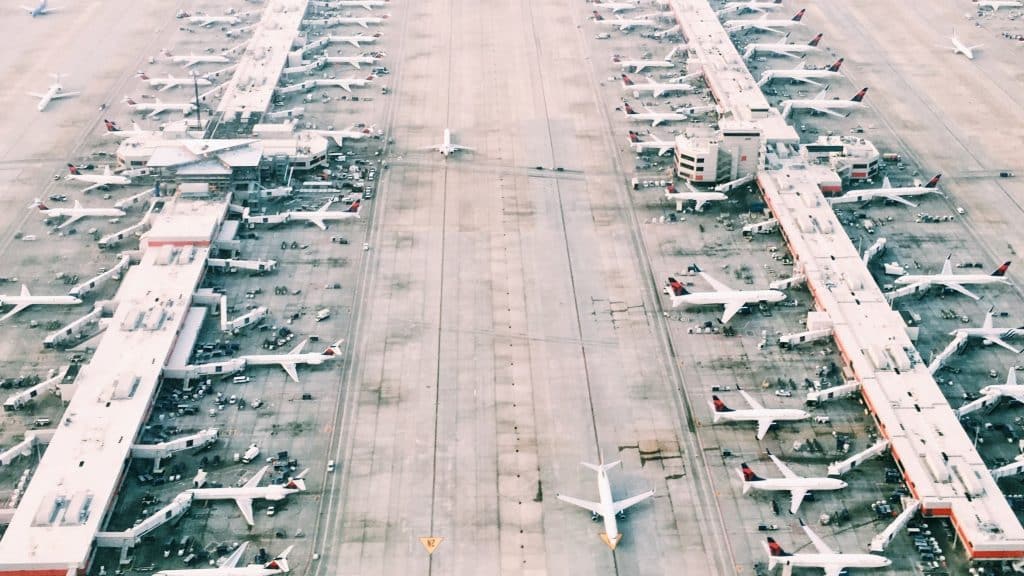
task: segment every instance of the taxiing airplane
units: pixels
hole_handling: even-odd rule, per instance
[[[967,59],[972,60],[974,59],[974,51],[982,47],[981,44],[970,46],[965,45],[960,39],[956,29],[954,28],[950,39],[952,46],[952,50],[954,54],[963,54]]]
[[[166,112],[171,111],[180,111],[183,115],[188,115],[196,108],[193,102],[167,103],[162,102],[159,98],[155,98],[153,102],[147,103],[139,103],[130,97],[126,96],[123,101],[135,112],[141,114],[145,114],[147,118],[153,118]]]
[[[825,576],[838,576],[848,568],[865,568],[869,569],[884,568],[891,565],[891,561],[887,558],[875,554],[853,553],[838,553],[834,551],[801,520],[800,524],[817,551],[816,553],[803,553],[793,554],[786,552],[773,538],[767,537],[766,546],[769,556],[768,569],[773,570],[780,565],[784,567],[784,574],[791,574],[794,567],[823,569]]]
[[[822,69],[809,69],[805,67],[803,63],[793,69],[785,70],[765,70],[762,74],[758,85],[762,86],[775,80],[782,79],[787,79],[792,81],[808,83],[817,86],[824,85],[816,80],[822,80],[838,78],[842,76],[839,70],[845,59],[840,58],[830,66]]]
[[[250,526],[254,525],[253,510],[253,501],[259,499],[271,501],[279,501],[285,499],[289,495],[305,491],[306,487],[303,479],[308,470],[308,468],[284,484],[273,484],[263,487],[258,485],[270,467],[266,465],[261,469],[241,487],[199,488],[188,490],[194,500],[234,500],[238,506],[245,520]]]
[[[607,472],[616,466],[620,465],[622,461],[616,461],[606,464],[602,460],[601,464],[582,463],[582,465],[596,472],[597,476],[599,495],[599,502],[584,500],[560,494],[555,494],[558,499],[576,506],[589,510],[595,520],[599,516],[603,518],[605,532],[601,533],[600,537],[613,551],[623,537],[617,527],[617,517],[630,507],[653,496],[654,489],[619,501],[614,501]]]
[[[805,13],[805,9],[801,9],[789,20],[769,19],[766,14],[762,18],[756,19],[749,19],[729,20],[724,22],[723,26],[728,33],[747,30],[756,30],[781,34],[785,34],[784,29],[791,28],[802,24],[801,20]]]
[[[593,2],[597,8],[607,9],[616,14],[623,11],[633,10],[640,6],[639,0],[637,0],[626,2],[621,1],[619,2],[608,2],[602,0]]]
[[[29,207],[31,210],[36,208],[48,218],[63,217],[68,217],[58,228],[62,229],[83,218],[92,217],[102,217],[117,218],[125,216],[126,213],[122,210],[115,208],[84,208],[78,200],[76,200],[73,208],[49,208],[37,198]]]
[[[975,2],[979,8],[989,8],[994,11],[998,11],[999,9],[1004,7],[1009,8],[1019,8],[1024,7],[1024,3],[1017,0],[975,0]]]
[[[341,355],[341,345],[344,340],[339,340],[327,348],[321,353],[301,353],[308,340],[304,340],[286,354],[268,355],[248,355],[239,357],[249,365],[280,365],[294,383],[299,381],[296,368],[297,364],[318,365],[326,361],[338,359]]]
[[[645,18],[634,18],[626,19],[619,17],[609,19],[605,19],[602,15],[595,10],[593,13],[593,20],[600,25],[616,27],[621,31],[628,31],[635,27],[644,27],[653,28],[659,26],[658,20]]]
[[[45,15],[59,10],[48,7],[48,0],[41,0],[34,8],[22,5],[21,7],[29,13],[33,17]]]
[[[763,13],[780,9],[782,0],[745,0],[741,1],[726,2],[722,8],[717,11],[719,15],[727,14],[732,12],[741,13],[745,11]]]
[[[810,418],[810,414],[804,410],[794,409],[766,409],[745,391],[737,390],[752,408],[735,410],[728,407],[715,394],[712,398],[713,423],[717,424],[721,421],[738,422],[754,421],[758,423],[757,439],[762,440],[771,426],[777,421],[798,421]]]
[[[79,298],[72,296],[32,296],[26,285],[22,284],[20,295],[0,295],[0,306],[12,306],[13,308],[0,318],[0,323],[29,307],[35,305],[76,305],[82,302]]]
[[[680,46],[676,46],[661,60],[651,59],[629,60],[624,60],[617,56],[613,58],[613,62],[618,63],[624,69],[632,68],[632,73],[640,73],[647,68],[670,68],[675,66],[675,63],[672,61],[675,54],[678,50]]]
[[[883,178],[882,188],[850,191],[840,196],[827,199],[830,205],[849,203],[868,202],[874,199],[879,198],[901,203],[915,208],[918,205],[905,199],[908,196],[917,196],[935,193],[942,195],[942,191],[937,187],[942,174],[937,174],[927,184],[902,187],[893,187],[887,176]]]
[[[684,192],[678,191],[674,184],[669,184],[666,188],[665,198],[677,203],[677,210],[681,210],[684,202],[691,201],[695,202],[694,210],[702,213],[704,205],[708,202],[724,201],[729,199],[724,193],[718,192],[713,192],[697,191],[688,181],[686,184],[688,191]],[[690,294],[680,285],[684,295],[694,296],[694,294]],[[677,302],[673,299],[673,308]]]
[[[236,16],[226,15],[228,16],[191,16],[185,19],[190,23],[198,25],[202,27],[209,27],[215,25],[233,25],[238,24],[241,20]]]
[[[186,56],[171,56],[171,62],[181,64],[183,68],[187,68],[201,64],[216,63],[229,63],[230,61],[227,57],[219,55],[204,54],[200,55],[191,54]]]
[[[788,34],[781,42],[775,43],[752,43],[747,45],[743,57],[748,59],[758,53],[767,53],[771,55],[794,58],[801,58],[810,53],[821,51],[819,44],[824,34],[819,33],[805,44],[795,44],[788,41]]]
[[[741,466],[740,475],[743,481],[743,493],[747,494],[750,490],[771,491],[788,491],[791,495],[790,513],[796,514],[802,502],[808,493],[814,491],[831,491],[838,490],[848,487],[847,483],[839,479],[826,477],[803,477],[796,474],[785,464],[775,456],[769,453],[769,457],[782,474],[783,478],[764,479],[759,476],[744,461]]]
[[[895,279],[894,284],[901,286],[907,286],[912,285],[920,287],[926,287],[938,285],[961,293],[975,300],[980,300],[979,296],[967,289],[965,285],[1010,284],[1010,280],[1006,276],[1006,271],[1010,265],[1010,261],[1006,261],[990,274],[954,274],[951,262],[951,255],[948,255],[939,274],[931,275],[922,275],[906,274]]]
[[[178,87],[187,86],[187,87],[198,86],[204,87],[212,85],[211,81],[204,77],[175,77],[169,74],[166,78],[151,78],[142,71],[138,71],[137,76],[151,87],[157,89],[162,92]]]
[[[652,134],[648,135],[648,140],[641,141],[637,132],[633,131],[629,131],[628,136],[630,144],[637,153],[642,153],[646,150],[652,149],[657,150],[658,156],[663,156],[673,150],[675,145],[674,141],[665,141]]]
[[[665,289],[666,293],[670,295],[673,309],[682,305],[691,306],[699,306],[720,305],[725,306],[721,322],[726,325],[746,304],[765,302],[775,303],[786,299],[785,293],[777,290],[734,290],[702,271],[699,274],[713,287],[714,291],[693,293],[687,291],[683,284],[674,278],[670,277]]]
[[[80,92],[69,92],[65,91],[60,80],[61,75],[57,74],[50,74],[56,81],[51,84],[45,93],[28,92],[28,94],[40,100],[37,106],[37,110],[41,112],[45,110],[51,101],[64,98],[72,97],[80,95]]]
[[[431,146],[430,149],[440,152],[444,156],[446,157],[457,151],[475,151],[474,149],[466,146],[456,145],[452,143],[451,129],[445,128],[443,132],[443,142],[440,144]]]
[[[981,338],[984,344],[996,344],[1016,354],[1021,354],[1022,350],[1015,348],[1006,342],[1003,338],[1008,338],[1015,337],[1024,332],[1024,327],[1014,328],[997,328],[993,327],[993,309],[990,308],[981,328],[963,328],[952,331],[950,335],[960,338]]]
[[[629,104],[628,102],[624,102],[622,107],[627,118],[631,120],[645,122],[650,121],[653,128],[665,122],[671,122],[684,121],[688,119],[687,115],[676,112],[653,112],[648,110],[641,113],[636,112]]]
[[[238,566],[248,543],[244,541],[236,550],[215,568],[162,570],[155,573],[155,576],[272,576],[289,572],[290,568],[287,562],[287,557],[295,546],[289,546],[281,553],[268,562],[260,564],[252,564],[242,567]]]
[[[373,8],[384,7],[387,3],[383,0],[332,0],[331,5],[339,7],[361,7],[367,10],[372,10]]]
[[[822,113],[841,118],[847,117],[854,110],[866,107],[863,100],[868,90],[867,86],[863,88],[849,100],[829,99],[824,97],[829,87],[827,85],[814,99],[792,99],[783,101],[783,109],[782,114],[784,118],[788,118],[789,114],[794,110],[808,110],[814,112]],[[847,111],[845,115],[838,111]]]
[[[105,166],[102,174],[83,174],[75,165],[68,163],[67,166],[69,174],[65,176],[65,180],[85,182],[91,185],[81,190],[81,192],[86,193],[96,188],[108,186],[126,186],[131,184],[131,179],[126,176],[115,175],[111,171],[109,165]]]
[[[340,221],[360,218],[359,212],[360,206],[360,201],[355,201],[348,209],[340,211],[330,211],[329,209],[334,201],[329,199],[322,207],[315,211],[297,211],[289,212],[289,219],[294,220],[311,222],[322,230],[327,230],[327,221]]]
[[[669,93],[680,92],[689,92],[694,90],[694,86],[683,82],[675,83],[659,83],[648,77],[648,83],[638,84],[634,83],[626,74],[622,74],[621,78],[623,85],[623,90],[630,92],[650,92],[653,98],[657,98]]]

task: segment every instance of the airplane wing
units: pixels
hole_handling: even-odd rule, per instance
[[[770,418],[762,418],[758,420],[758,425],[757,438],[760,440],[764,438],[772,424],[774,423],[774,419]]]
[[[294,382],[298,383],[299,381],[296,368],[296,364],[291,362],[285,362],[283,361],[279,363],[287,374]]]
[[[941,284],[950,289],[960,293],[969,297],[975,300],[980,300],[980,296],[979,296],[967,289],[959,283],[953,282],[945,282]]]
[[[888,175],[883,178],[882,186],[881,186],[883,189],[892,187]]]
[[[824,85],[824,84],[813,79],[804,77],[791,77],[790,80],[811,84],[815,86],[820,87]]]
[[[253,500],[248,497],[236,497],[235,501],[248,525],[253,527],[254,523],[253,508]]]
[[[1010,345],[1006,342],[1000,337],[990,337],[983,340],[989,343],[998,345],[1017,354],[1021,354],[1021,350],[1017,349]]]
[[[221,562],[218,563],[218,567],[223,568],[232,568],[236,567],[243,556],[248,543],[243,541],[235,551]]]
[[[80,220],[84,216],[80,213],[76,213],[78,214],[73,214],[64,222],[57,228],[62,229]]]
[[[810,109],[820,113],[827,114],[839,118],[845,118],[844,115],[828,107],[824,106],[819,106],[812,104],[808,103],[806,106]]]
[[[712,277],[705,272],[700,272],[701,276],[712,286],[715,291],[722,292],[728,292],[732,290],[728,286]]]
[[[726,324],[741,310],[745,303],[737,301],[732,301],[725,304],[723,315],[721,319],[722,324]],[[695,210],[699,211],[700,204],[704,202],[699,202],[697,207]]]
[[[770,458],[785,478],[800,478],[800,476],[794,473],[788,466],[775,456],[769,453]]]
[[[36,98],[41,99],[45,98],[45,95],[40,93],[34,92],[27,92],[27,94],[31,96]]]
[[[796,514],[800,506],[808,491],[805,489],[801,488],[791,490],[791,504],[790,511],[792,514]]]
[[[580,499],[568,496],[557,494],[558,499],[571,504],[588,510],[593,514],[598,515],[602,515],[602,511],[599,503]]]
[[[819,554],[836,554],[824,541],[807,526],[801,518],[800,523],[804,531],[815,547]],[[838,575],[840,568],[836,568],[835,570],[830,572],[830,569],[826,569],[826,574],[833,574]]]
[[[940,273],[942,275],[952,275],[953,271],[952,272],[951,255],[949,255],[945,260],[942,269]]]
[[[338,86],[347,92],[352,93],[352,90],[350,84],[342,80],[338,80]]]
[[[916,207],[916,204],[898,195],[894,194],[880,194],[885,198],[892,201],[900,203],[912,207]]]
[[[771,33],[782,34],[786,33],[777,28],[766,26],[758,25],[752,23],[748,27],[758,30]]]
[[[650,490],[650,491],[618,501],[614,502],[613,507],[616,514],[632,506],[653,496],[655,492],[654,490]]]
[[[95,183],[81,190],[79,192],[86,193],[94,189],[104,186],[104,183]]]
[[[843,566],[830,565],[822,567],[824,571],[823,576],[841,576],[845,567]]]
[[[455,151],[456,150],[475,151],[475,149],[470,147],[457,145],[453,145],[452,147]]]
[[[327,228],[324,220],[315,216],[309,216],[308,221],[312,223],[322,230],[326,230]]]
[[[360,46],[358,39],[353,38],[349,38],[348,37],[347,42],[357,48],[361,47]]]
[[[253,488],[258,487],[263,477],[267,471],[269,467],[265,466],[244,483],[244,488]]]
[[[763,406],[758,402],[744,390],[737,390],[743,397],[753,410],[763,410]]]
[[[80,95],[80,92],[59,92],[51,96],[53,100],[64,98],[78,96]]]
[[[1,318],[0,316],[0,323],[20,312],[29,306],[28,304],[20,304],[15,306]]]

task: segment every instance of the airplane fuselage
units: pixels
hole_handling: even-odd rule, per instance
[[[254,564],[243,567],[227,568],[190,569],[178,570],[166,570],[155,573],[155,576],[272,576],[284,572],[280,569],[266,568],[261,564]]]
[[[271,485],[266,487],[244,488],[198,488],[189,490],[195,500],[228,500],[237,498],[258,499],[273,501],[283,500],[290,495],[301,491],[297,489],[286,488],[281,485]]]
[[[969,47],[963,44],[958,38],[954,37],[950,39],[953,46],[953,54],[960,54],[964,55],[967,59],[972,60],[974,59],[974,55],[972,47]]]
[[[752,290],[748,291],[723,291],[691,293],[672,297],[673,308],[679,305],[698,306],[723,305],[738,301],[748,303],[769,302],[773,303],[785,300],[786,296],[783,292],[775,290]],[[666,194],[670,199],[679,196],[687,196],[689,193]],[[719,193],[696,193],[700,195],[718,195],[726,199],[725,194]]]
[[[769,419],[776,421],[797,421],[809,418],[810,414],[805,411],[797,409],[735,409],[728,412],[715,412],[714,416],[716,420],[720,420],[736,422],[758,422],[762,420]]]
[[[14,306],[47,305],[75,305],[83,303],[80,299],[72,296],[30,296],[8,295],[0,295],[0,306],[5,306],[9,305]]]
[[[744,482],[744,488],[762,491],[789,491],[796,490],[819,491],[831,491],[843,489],[847,486],[847,482],[837,479],[824,477],[822,478],[801,477],[797,478],[773,478]]]
[[[1004,385],[992,385],[984,387],[979,391],[982,396],[1000,396],[1012,399],[1018,402],[1024,403],[1024,385]]]
[[[763,85],[769,82],[776,80],[785,79],[799,81],[824,80],[843,77],[841,73],[828,70],[768,70],[763,73],[759,84]]]
[[[829,204],[857,203],[855,202],[869,201],[878,198],[885,199],[891,196],[906,197],[921,196],[938,192],[937,188],[928,188],[921,186],[919,187],[902,187],[874,189],[853,191],[844,194],[840,196],[829,199]]]
[[[617,542],[620,536],[617,527],[617,522],[616,515],[614,511],[614,500],[611,492],[610,483],[606,471],[603,470],[598,473],[598,478],[599,500],[603,511],[602,515],[606,536],[610,542]]]
[[[278,365],[283,363],[290,364],[295,364],[318,365],[329,359],[334,359],[335,356],[316,353],[302,353],[300,354],[268,355],[251,355],[241,356],[240,358],[245,360],[247,364],[258,365]]]
[[[648,68],[670,68],[676,66],[673,62],[666,60],[620,60],[619,63],[622,68],[633,68],[632,73],[639,73]]]
[[[789,556],[772,558],[778,565],[789,565],[795,567],[820,568],[826,569],[831,568],[881,568],[889,566],[891,562],[888,558],[871,554],[796,554]]]
[[[894,284],[899,285],[905,285],[921,283],[938,284],[949,283],[963,285],[983,285],[1000,283],[1003,284],[1010,284],[1010,280],[1004,276],[995,276],[988,274],[958,274],[912,275],[908,274],[899,277],[894,280]],[[964,329],[966,331],[975,330],[977,329]]]

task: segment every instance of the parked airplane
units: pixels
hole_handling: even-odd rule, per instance
[[[96,188],[107,186],[126,186],[131,184],[131,179],[126,176],[114,175],[111,171],[109,166],[105,166],[102,174],[82,174],[75,165],[68,163],[67,166],[69,174],[65,176],[65,180],[85,182],[91,184],[80,191],[86,193]]]
[[[133,120],[131,129],[125,130],[121,128],[113,121],[108,119],[104,119],[105,131],[104,136],[116,138],[126,138],[156,134],[157,131],[144,130]]]
[[[116,208],[84,208],[79,201],[75,201],[74,207],[70,208],[49,208],[38,199],[37,199],[28,207],[31,209],[36,208],[48,218],[63,217],[68,217],[58,228],[62,229],[83,218],[90,217],[121,217],[125,216],[125,212]]]
[[[787,79],[793,81],[808,83],[817,86],[823,86],[818,80],[838,78],[843,75],[838,71],[845,59],[840,58],[830,66],[822,69],[807,69],[803,62],[794,69],[782,70],[765,70],[762,74],[758,85],[762,86],[775,80],[780,79]]]
[[[322,207],[315,211],[297,211],[289,212],[289,220],[296,220],[307,221],[312,223],[322,230],[327,230],[327,221],[339,221],[359,218],[360,201],[355,201],[348,209],[340,211],[330,211],[329,208],[334,201],[329,199]]]
[[[603,518],[605,532],[599,535],[612,551],[616,548],[622,537],[617,528],[617,517],[630,507],[649,498],[654,495],[654,489],[619,501],[614,501],[607,472],[616,466],[621,464],[621,461],[616,461],[606,464],[602,462],[599,464],[582,463],[582,465],[596,472],[597,476],[599,495],[599,502],[584,500],[560,494],[555,494],[558,499],[590,511],[595,521],[598,516]]]
[[[942,194],[937,186],[942,174],[938,174],[922,187],[919,182],[916,186],[892,187],[888,176],[883,177],[882,188],[850,191],[838,197],[829,198],[828,202],[832,205],[848,203],[869,202],[874,199],[879,198],[901,203],[913,207],[918,205],[903,198],[909,196],[917,196],[935,193]]]
[[[253,510],[252,511],[253,501],[259,499],[273,501],[279,501],[292,494],[305,491],[306,487],[303,479],[308,470],[304,470],[298,475],[284,484],[273,484],[263,487],[258,486],[270,466],[266,465],[261,469],[241,487],[201,488],[192,489],[188,491],[195,500],[221,500],[230,499],[236,502],[245,520],[250,526],[254,525]]]
[[[807,110],[827,114],[841,118],[847,117],[854,110],[866,107],[863,100],[868,90],[867,86],[863,88],[849,100],[828,99],[824,97],[828,87],[827,85],[814,99],[792,99],[784,101],[782,115],[786,119],[793,110]],[[837,111],[848,111],[845,115]]]
[[[801,9],[789,20],[769,19],[766,14],[758,19],[749,19],[729,20],[723,23],[723,26],[728,33],[753,29],[768,32],[784,34],[783,29],[791,28],[802,24],[801,20],[805,13],[805,9]]]
[[[1024,327],[1014,328],[997,328],[993,327],[993,310],[990,308],[983,323],[983,326],[979,328],[960,328],[949,333],[952,335],[961,338],[981,338],[984,344],[995,344],[1000,346],[1019,355],[1022,351],[1013,347],[1004,340],[1004,338],[1014,337],[1024,332]]]
[[[974,59],[974,50],[981,48],[981,44],[970,46],[965,45],[960,39],[956,30],[954,27],[950,40],[952,44],[952,50],[954,54],[963,54],[967,59],[972,60]]]
[[[629,131],[628,136],[630,144],[637,153],[642,153],[646,150],[651,149],[657,150],[659,156],[663,156],[673,150],[675,145],[674,141],[666,141],[662,140],[653,134],[648,135],[648,140],[641,141],[637,132],[633,131]]]
[[[975,1],[979,8],[989,8],[997,12],[999,9],[1004,7],[1011,8],[1019,8],[1024,7],[1024,3],[1017,0],[975,0]]]
[[[670,68],[676,66],[672,59],[680,46],[676,46],[661,60],[652,59],[630,60],[624,60],[617,56],[613,57],[613,62],[619,63],[622,68],[633,68],[632,73],[640,73],[647,68]]]
[[[675,112],[653,112],[648,110],[641,113],[636,112],[627,102],[623,102],[623,106],[624,112],[628,119],[636,121],[650,121],[653,128],[665,122],[685,121],[688,117],[687,115]]]
[[[185,115],[189,114],[196,108],[193,102],[165,103],[156,97],[152,103],[140,103],[125,95],[124,101],[135,113],[146,114],[146,118],[153,118],[165,112],[178,110]]]
[[[786,295],[782,292],[777,290],[734,290],[704,272],[699,273],[713,287],[714,291],[706,292],[691,293],[675,278],[669,277],[665,290],[671,297],[672,307],[675,308],[681,305],[694,306],[723,305],[724,309],[721,321],[724,325],[747,304],[763,302],[779,302],[786,299]]]
[[[597,8],[604,8],[609,10],[613,13],[618,13],[624,11],[632,10],[638,8],[640,4],[639,0],[624,2],[608,2],[601,0],[599,1],[595,1],[594,3]]]
[[[769,453],[769,457],[782,474],[783,478],[764,479],[759,477],[744,461],[741,466],[740,475],[743,481],[743,493],[747,494],[751,489],[763,491],[788,491],[791,495],[790,513],[796,514],[803,500],[810,491],[832,491],[846,488],[848,484],[842,480],[826,477],[803,477],[796,474],[785,464],[775,456]]]
[[[334,360],[341,356],[341,345],[344,340],[339,340],[327,348],[321,353],[301,353],[308,340],[304,340],[286,354],[268,355],[248,355],[239,357],[251,365],[280,365],[291,379],[295,382],[299,382],[296,368],[297,364],[318,365],[329,360]]]
[[[21,7],[29,13],[33,17],[45,15],[54,12],[58,11],[58,9],[50,8],[48,6],[48,0],[41,0],[34,8],[22,5]]]
[[[289,572],[290,568],[287,562],[287,558],[294,546],[287,547],[283,552],[267,562],[260,564],[250,564],[240,568],[238,564],[243,555],[248,543],[244,541],[234,552],[215,568],[186,569],[164,570],[156,572],[154,576],[272,576]]]
[[[26,285],[22,284],[20,295],[0,295],[0,306],[12,306],[13,308],[0,318],[0,323],[29,307],[35,305],[76,305],[82,302],[80,299],[72,296],[32,296]]]
[[[328,79],[319,79],[315,82],[319,86],[333,86],[338,87],[349,93],[352,93],[352,87],[363,87],[372,84],[372,76],[369,78],[352,78],[352,77]]]
[[[805,411],[797,409],[767,409],[753,399],[749,394],[742,390],[737,390],[752,408],[735,410],[728,407],[714,394],[712,398],[713,423],[717,424],[721,421],[740,422],[753,421],[758,423],[757,439],[762,440],[771,426],[777,421],[796,421],[808,419],[811,415]]]
[[[364,28],[369,28],[369,24],[379,25],[383,23],[385,19],[378,17],[333,17],[329,19],[331,25],[339,25],[356,24]]]
[[[56,81],[51,84],[45,93],[28,92],[28,94],[40,100],[37,106],[37,110],[41,112],[45,110],[51,101],[64,98],[72,97],[80,95],[80,92],[65,92],[60,80],[61,75],[57,74],[50,74]]]
[[[384,7],[387,3],[383,0],[332,0],[331,4],[340,7],[361,7],[367,10],[371,10],[378,7]]]
[[[891,565],[891,560],[880,555],[857,553],[836,553],[804,523],[801,518],[800,523],[803,529],[816,548],[817,553],[802,553],[794,554],[788,553],[771,537],[767,538],[766,547],[769,554],[768,569],[772,570],[781,564],[784,568],[784,574],[791,574],[794,567],[820,568],[824,570],[824,576],[838,576],[848,568],[884,568]]]
[[[367,35],[361,33],[354,35],[337,36],[333,35],[329,38],[334,42],[350,44],[357,48],[361,48],[361,44],[375,43],[379,37]]]
[[[626,19],[619,17],[610,19],[606,19],[599,13],[595,10],[593,13],[593,20],[600,25],[618,27],[620,31],[628,31],[635,27],[647,27],[652,28],[656,27],[660,24],[657,19],[639,18],[634,18]]]
[[[204,54],[200,55],[191,54],[186,56],[171,56],[171,62],[181,64],[183,68],[188,68],[199,64],[216,63],[229,63],[230,61],[227,57],[219,55]]]
[[[694,86],[683,82],[675,83],[659,83],[649,78],[647,83],[641,84],[634,83],[626,74],[622,74],[621,77],[624,91],[635,92],[650,92],[653,98],[657,98],[668,93],[677,92],[688,92],[693,90]]]
[[[752,43],[748,44],[743,55],[744,59],[748,59],[758,53],[764,52],[775,56],[779,56],[795,58],[801,58],[805,56],[809,53],[821,51],[819,44],[824,34],[820,33],[815,36],[806,44],[795,44],[788,41],[790,35],[786,35],[781,42],[775,43]]]
[[[185,19],[190,23],[203,27],[209,27],[216,24],[227,25],[233,25],[238,24],[241,20],[236,16],[227,15],[225,16],[191,16]]]
[[[723,6],[717,13],[721,15],[733,12],[741,13],[747,11],[763,13],[780,9],[782,0],[745,0],[741,1],[726,2]]]
[[[440,152],[445,158],[455,152],[464,150],[469,151],[474,151],[474,149],[469,147],[453,144],[450,129],[445,128],[443,132],[443,142],[440,144],[431,146],[430,149]]]
[[[913,285],[920,287],[926,287],[938,285],[958,292],[978,301],[980,297],[964,287],[965,285],[1010,284],[1010,280],[1005,275],[1007,270],[1010,265],[1010,261],[1006,261],[990,274],[954,274],[952,268],[951,255],[948,255],[939,274],[931,275],[922,275],[906,274],[895,279],[894,284],[902,286]]]
[[[718,192],[711,192],[699,191],[687,182],[686,185],[688,190],[685,192],[679,192],[673,184],[669,184],[666,188],[665,198],[677,203],[677,210],[681,210],[684,202],[691,201],[695,202],[694,210],[700,213],[707,202],[725,201],[729,199],[724,193]],[[684,295],[696,296],[693,294],[689,294],[680,284],[679,286]],[[676,307],[676,300],[673,298],[673,307]]]
[[[174,88],[184,86],[192,87],[193,86],[199,86],[203,87],[212,85],[211,81],[204,77],[175,77],[169,74],[166,78],[151,78],[142,71],[138,71],[137,76],[153,88],[155,88],[162,92]]]
[[[378,59],[372,56],[359,56],[332,56],[327,59],[331,63],[348,64],[357,69],[361,69],[361,64],[374,64]]]
[[[360,140],[368,136],[368,133],[360,130],[323,130],[315,129],[310,131],[311,132],[333,140],[338,147],[342,147],[344,140]]]

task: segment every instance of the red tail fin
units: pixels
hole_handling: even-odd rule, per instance
[[[108,119],[104,119],[103,121],[105,125],[106,130],[109,132],[113,132],[120,131],[120,128],[116,124],[116,123]]]
[[[629,115],[636,114],[636,113],[628,103],[624,103],[624,106],[625,114]]]
[[[593,17],[595,21],[600,21],[604,20],[603,16],[595,10],[593,12]]]
[[[925,186],[925,188],[936,188],[942,175],[943,174],[939,173],[930,180]]]
[[[813,46],[814,47],[818,46],[819,43],[823,36],[823,33],[819,33],[811,39],[808,43],[809,46]]]
[[[1006,261],[1000,266],[991,274],[992,276],[1001,277],[1005,276],[1007,270],[1011,263],[1010,261]]]
[[[858,92],[850,101],[857,102],[862,102],[869,88],[865,87]]]
[[[741,468],[743,476],[745,482],[751,482],[763,480],[763,478],[759,477],[745,462],[741,464]]]
[[[801,21],[801,20],[805,13],[805,9],[801,9],[800,11],[793,16],[792,21],[796,21],[797,22]]]
[[[831,65],[828,69],[831,72],[838,72],[840,68],[844,61],[844,59],[843,58],[839,58],[836,62]]]
[[[666,187],[666,192],[669,194],[674,194],[676,193],[676,189],[674,185],[674,183],[669,183]],[[671,277],[670,279],[670,283],[672,281]]]
[[[672,291],[675,296],[680,296],[688,294],[688,293],[684,286],[677,280],[673,277],[668,277],[668,284]]]
[[[360,201],[356,200],[350,207],[347,211],[347,212],[352,213],[358,213],[359,211],[360,205]]]
[[[68,162],[67,167],[68,169],[70,174],[75,175],[81,174],[80,173],[78,169],[75,165],[69,163]]]
[[[720,413],[731,412],[734,411],[727,407],[724,402],[719,399],[717,395],[713,395],[712,399],[715,411]]]
[[[149,78],[147,74],[143,71],[138,71],[137,75],[140,79],[145,80],[149,80]]]
[[[628,134],[629,141],[634,143],[639,142],[639,138],[638,134],[634,131],[629,131]]]
[[[770,555],[778,557],[783,556],[789,556],[790,554],[786,552],[773,538],[767,536],[767,543],[769,550]]]
[[[125,97],[124,102],[130,106],[133,106],[137,104],[137,102],[133,100],[133,99],[129,97]]]
[[[622,74],[621,77],[622,81],[625,86],[630,86],[634,85],[633,81],[625,74]]]

